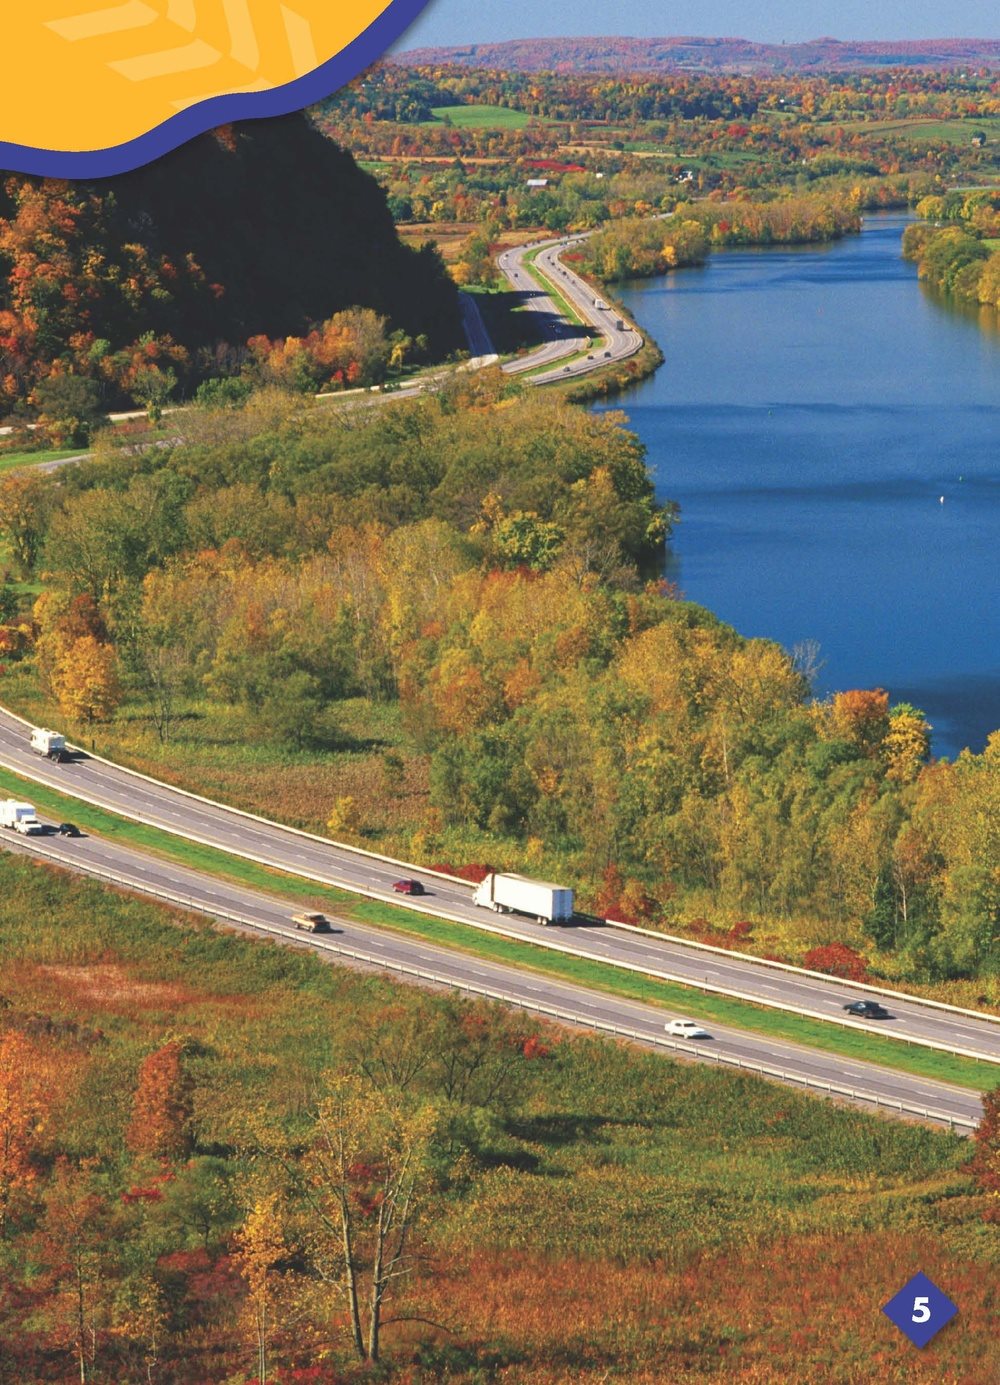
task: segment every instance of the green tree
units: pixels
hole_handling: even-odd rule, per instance
[[[39,411],[39,422],[45,427],[53,442],[61,446],[86,446],[92,433],[105,418],[100,405],[100,388],[95,381],[85,376],[59,373],[53,373],[40,382],[34,390],[33,397]]]

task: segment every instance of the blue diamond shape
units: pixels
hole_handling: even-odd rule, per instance
[[[881,1310],[918,1349],[926,1346],[933,1338],[958,1312],[956,1305],[923,1273],[917,1273]]]

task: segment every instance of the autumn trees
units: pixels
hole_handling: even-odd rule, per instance
[[[6,175],[0,193],[0,411],[38,419],[53,444],[81,445],[110,408],[139,405],[156,424],[170,399],[207,379],[280,379],[302,389],[376,383],[413,359],[440,359],[461,342],[457,295],[433,246],[411,251],[397,240],[383,195],[352,160],[300,117],[192,141],[157,180],[142,172],[110,183],[86,184]]]
[[[808,918],[832,940],[883,947],[917,975],[957,974],[987,967],[996,947],[987,821],[997,776],[993,751],[946,766],[928,764],[930,726],[921,712],[878,689],[850,689],[817,704],[800,662],[769,641],[747,640],[655,579],[660,554],[676,512],[655,499],[638,442],[613,412],[594,416],[538,396],[522,397],[499,372],[452,384],[437,397],[331,417],[276,390],[256,396],[242,409],[199,410],[177,421],[178,442],[136,454],[125,442],[64,478],[0,487],[0,529],[22,544],[25,575],[47,574],[30,623],[3,626],[10,659],[32,649],[42,687],[78,726],[112,716],[122,699],[168,742],[184,710],[198,704],[239,720],[242,733],[303,757],[339,744],[348,699],[397,704],[408,751],[423,766],[428,793],[395,850],[441,859],[490,859],[497,839],[512,863],[550,860],[596,896],[612,873],[616,909],[667,922],[683,911]],[[348,786],[325,801],[317,826],[354,836],[367,830],[358,794]]]

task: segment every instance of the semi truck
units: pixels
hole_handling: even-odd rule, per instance
[[[45,728],[32,728],[30,740],[31,748],[37,753],[52,758],[61,758],[65,752],[66,746],[65,736]]]
[[[33,835],[40,834],[45,830],[36,815],[33,805],[11,799],[0,801],[0,826],[17,831],[23,835]]]
[[[491,873],[478,885],[472,900],[477,906],[490,908],[497,912],[513,912],[532,916],[544,925],[571,921],[574,913],[574,898],[572,889],[514,874]]]

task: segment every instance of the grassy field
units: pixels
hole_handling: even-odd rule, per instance
[[[0,454],[0,473],[10,470],[28,467],[41,463],[79,456],[84,449],[76,448],[72,449],[32,451],[9,454]]]
[[[439,945],[650,1004],[708,1021],[726,1024],[982,1091],[1000,1081],[1000,1068],[875,1035],[869,1035],[625,971],[583,958],[554,952],[446,920],[438,919],[298,878],[112,814],[0,769],[0,793],[29,799],[44,816],[72,821],[87,831],[193,868],[289,899],[290,906],[310,905],[336,910],[340,917],[420,937]]]
[[[933,142],[943,142],[953,144],[970,144],[974,134],[980,131],[986,135],[988,143],[994,143],[1000,136],[1000,117],[973,117],[963,120],[940,120],[915,117],[880,121],[861,121],[835,122],[838,128],[852,134],[856,133],[868,135],[897,137],[914,143]]]
[[[423,122],[436,124],[446,120],[457,128],[484,129],[523,129],[529,124],[530,117],[523,112],[499,106],[483,105],[459,105],[433,108],[434,122]]]
[[[415,1385],[556,1385],[848,1381],[876,1376],[890,1385],[986,1382],[1000,1365],[994,1324],[997,1245],[983,1219],[987,1204],[961,1170],[968,1145],[954,1136],[814,1101],[748,1076],[683,1065],[604,1041],[543,1031],[540,1058],[522,1065],[508,1103],[463,1108],[468,1149],[433,1194],[423,1224],[427,1253],[402,1304],[423,1322],[388,1326],[382,1379]],[[239,1188],[253,1172],[243,1153],[248,1111],[264,1109],[272,1120],[302,1122],[323,1069],[350,1066],[362,1040],[398,1046],[442,1022],[448,1000],[322,964],[310,955],[218,932],[171,911],[0,856],[0,960],[5,1004],[0,1027],[47,1034],[31,1051],[59,1072],[55,1117],[41,1127],[40,1193],[56,1158],[100,1161],[100,1189],[117,1203],[143,1174],[125,1143],[139,1063],[160,1045],[182,1035],[191,1055],[197,1164],[207,1159]],[[124,1293],[152,1244],[161,1255],[174,1311],[161,1322],[156,1379],[166,1382],[244,1380],[250,1342],[230,1304],[240,1302],[231,1239],[243,1211],[230,1198],[214,1205],[204,1227],[173,1190],[170,1221],[159,1219],[153,1202],[139,1226],[157,1230],[157,1241],[134,1236],[126,1258],[100,1246],[102,1285]],[[0,1270],[13,1292],[0,1296],[0,1332],[15,1380],[70,1378],[69,1337],[48,1327],[61,1304],[38,1271],[30,1221],[19,1220],[0,1239]],[[918,1354],[878,1310],[919,1269],[961,1305],[959,1321]],[[316,1361],[278,1296],[270,1320],[269,1350],[275,1379]],[[142,1340],[130,1318],[92,1342],[105,1379],[146,1378],[109,1355]],[[360,1382],[334,1333],[324,1343],[328,1374],[308,1379]],[[475,1007],[465,1023],[503,1025],[490,1007]],[[184,1327],[187,1302],[198,1305],[197,1332]],[[30,1294],[17,1291],[30,1262]],[[309,1295],[329,1312],[333,1295]],[[434,1099],[431,1074],[417,1079]]]

